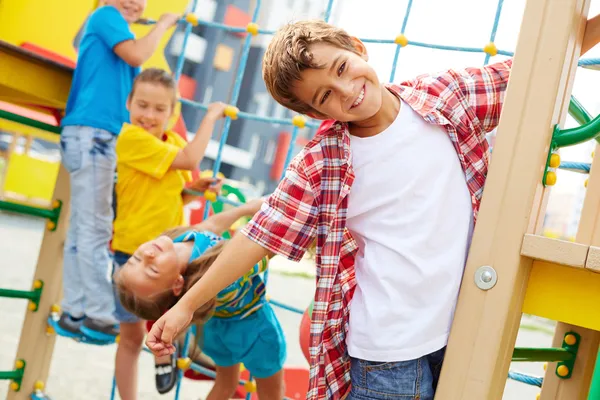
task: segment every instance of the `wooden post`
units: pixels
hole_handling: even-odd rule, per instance
[[[541,184],[553,128],[566,115],[570,89],[578,61],[581,25],[585,21],[589,0],[528,0],[524,13],[522,26],[510,79],[482,204],[462,285],[436,399],[440,400],[473,399],[500,400],[502,396],[521,317],[522,304],[533,259],[520,255],[524,234],[536,232],[545,207],[545,196]],[[475,285],[475,273],[481,266],[492,266],[497,273],[497,284],[489,290],[483,290]]]
[[[34,312],[28,310],[22,327],[21,336],[16,358],[25,360],[26,366],[20,392],[9,391],[7,400],[24,400],[29,399],[36,381],[46,382],[48,374],[56,336],[46,334],[47,321],[52,305],[57,303],[61,296],[62,284],[62,273],[63,247],[68,226],[69,204],[70,193],[69,188],[69,175],[61,164],[53,196],[53,198],[63,201],[60,217],[55,231],[46,230],[42,242],[34,276],[34,280],[42,280],[44,284],[38,310]]]
[[[581,334],[581,342],[571,378],[566,380],[558,378],[555,373],[556,363],[549,363],[544,379],[544,383],[542,389],[541,400],[587,400],[590,385],[600,342],[600,333],[596,331],[558,322],[552,345],[560,347],[565,333],[571,330]],[[587,189],[575,242],[587,245],[600,246],[600,169],[593,167],[600,165],[600,146],[596,146],[596,150],[589,177]]]

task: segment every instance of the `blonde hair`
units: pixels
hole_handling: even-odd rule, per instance
[[[317,113],[311,106],[299,100],[292,92],[292,88],[301,78],[301,73],[308,68],[321,69],[325,67],[314,62],[310,46],[319,43],[325,43],[358,54],[352,37],[344,30],[331,25],[321,20],[306,20],[285,25],[276,32],[265,53],[262,66],[263,79],[270,94],[278,103],[287,108],[302,114],[306,114],[310,112]]]
[[[184,281],[184,286],[182,291],[179,295],[175,295],[171,289],[150,299],[137,296],[129,289],[121,277],[119,273],[116,274],[115,281],[120,301],[124,308],[135,315],[146,320],[157,320],[167,311],[176,304],[179,299],[203,276],[220,254],[226,241],[224,240],[210,248],[198,258],[189,263],[183,275]],[[214,313],[216,303],[216,299],[212,299],[195,311],[191,323],[202,324],[211,318]],[[189,231],[190,228],[181,227],[168,230],[162,234],[174,239]]]

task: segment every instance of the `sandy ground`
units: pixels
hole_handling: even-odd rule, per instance
[[[46,384],[47,391],[53,400],[109,399],[114,367],[115,346],[98,347],[76,343],[69,339],[58,337],[56,343],[49,378]],[[1,273],[0,286],[5,288],[26,289],[30,288],[43,230],[43,221],[0,212],[0,269]],[[307,262],[298,264],[275,258],[268,284],[268,292],[272,298],[303,310],[309,303],[314,289],[314,281],[306,276],[311,274],[311,264]],[[12,369],[26,306],[25,300],[0,299],[0,370]],[[288,344],[287,366],[307,366],[299,346],[299,331],[300,315],[276,307],[276,312],[284,328]],[[154,388],[153,362],[150,354],[143,353],[140,360],[139,376],[140,398],[145,400],[174,398],[174,392],[163,396],[159,395]],[[544,330],[521,329],[516,345],[524,347],[550,346],[552,337]],[[534,399],[540,389],[508,380],[504,399],[517,400]],[[203,399],[210,389],[210,382],[192,382],[187,380],[183,382],[180,399]],[[538,375],[543,373],[542,364],[514,364],[512,370]],[[5,398],[8,388],[8,382],[0,380],[0,398]],[[545,327],[545,323],[527,318],[526,324]]]

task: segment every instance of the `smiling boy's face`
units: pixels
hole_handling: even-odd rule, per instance
[[[368,57],[365,47],[358,39],[354,39],[357,54],[324,42],[312,44],[309,49],[312,56],[312,62],[321,68],[308,68],[301,72],[301,79],[293,85],[292,92],[299,100],[308,105],[318,113],[308,113],[312,117],[320,119],[334,119],[341,122],[354,122],[363,121],[372,117],[380,110],[382,103],[382,92],[381,85],[373,68],[367,63]]]
[[[133,23],[137,21],[142,15],[145,9],[146,5],[146,0],[107,0],[106,4],[112,5],[118,9],[128,23]]]

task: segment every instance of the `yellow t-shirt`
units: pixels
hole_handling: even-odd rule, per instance
[[[117,179],[116,190],[117,206],[112,247],[116,251],[132,254],[141,244],[155,238],[167,229],[182,225],[184,221],[182,193],[185,184],[191,180],[191,172],[184,170],[173,170],[169,169],[178,152],[186,146],[186,141],[173,131],[165,132],[166,140],[161,140],[139,127],[125,123],[116,141],[117,169]]]

